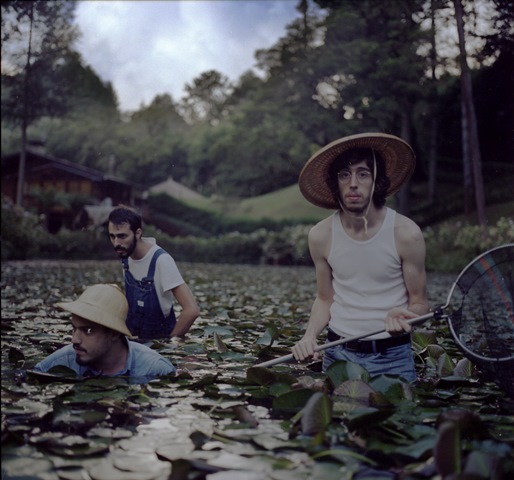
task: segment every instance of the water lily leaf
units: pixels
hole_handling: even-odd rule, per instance
[[[354,410],[348,414],[346,421],[347,421],[348,429],[352,431],[360,430],[362,428],[371,427],[380,423],[392,415],[393,411],[389,409],[379,409],[368,407],[370,408],[363,408]]]
[[[394,452],[402,456],[407,456],[415,460],[420,460],[428,457],[433,450],[436,439],[435,433],[420,439],[407,445],[399,445]]]
[[[118,469],[126,472],[151,473],[155,475],[159,474],[159,475],[168,470],[168,464],[159,460],[155,454],[135,454],[131,451],[130,456],[126,455],[114,457],[112,461],[113,466]]]
[[[395,376],[387,375],[380,375],[372,379],[369,384],[372,389],[385,395],[390,402],[395,403],[406,400],[412,401],[413,397],[412,387],[407,383]]]
[[[5,474],[7,478],[28,478],[32,479],[39,478],[44,478],[44,476],[53,470],[53,463],[48,459],[24,457],[18,457],[20,458],[2,459],[2,478]]]
[[[130,430],[123,428],[115,428],[97,427],[89,430],[88,435],[90,437],[96,437],[110,439],[118,439],[129,438],[133,436],[133,434]]]
[[[426,351],[430,359],[431,358],[434,362],[438,362],[437,361],[441,355],[445,354],[446,352],[444,348],[436,344],[432,344],[427,346]]]
[[[81,458],[89,456],[97,456],[101,454],[104,454],[110,451],[109,445],[95,442],[90,442],[86,444],[79,444],[68,447],[64,445],[50,445],[46,447],[46,450],[51,453],[63,457],[68,458],[79,457]]]
[[[208,325],[204,328],[203,332],[203,336],[209,336],[214,333],[220,336],[233,336],[234,329],[233,327],[217,325]]]
[[[226,346],[217,332],[213,332],[215,333],[213,334],[216,347],[217,351],[220,352],[225,352],[229,351],[228,347]]]
[[[363,404],[368,405],[369,399],[369,395],[374,392],[373,388],[362,380],[353,379],[355,380],[348,380],[344,382],[335,389],[333,393],[337,396],[348,397],[348,398]]]
[[[467,358],[461,358],[457,363],[452,373],[456,376],[469,378],[473,376],[473,372],[474,368],[473,363]]]
[[[447,376],[438,379],[436,384],[437,388],[451,388],[469,386],[473,386],[475,382],[473,379],[452,375]]]
[[[464,473],[475,478],[500,478],[498,456],[490,453],[474,450],[467,457],[464,469]]]
[[[270,472],[272,468],[271,462],[267,461],[265,457],[256,457],[256,456],[248,458],[243,456],[226,452],[222,452],[215,458],[208,460],[207,463],[212,466],[229,470],[253,471],[260,472]],[[244,473],[240,472],[240,478],[245,478]]]
[[[215,383],[219,375],[215,374],[209,374],[204,376],[198,380],[190,384],[189,387],[193,389],[206,386],[211,385]]]
[[[369,405],[373,407],[381,408],[388,407],[392,407],[394,404],[389,400],[387,396],[380,392],[371,392],[369,395]]]
[[[8,359],[10,363],[15,364],[23,362],[24,364],[25,360],[25,356],[23,352],[19,349],[14,347],[10,347],[9,350],[8,355]]]
[[[85,429],[89,426],[96,425],[106,419],[108,415],[106,411],[96,410],[73,411],[62,409],[60,411],[56,412],[52,423],[55,428],[68,428],[72,427]]]
[[[277,372],[267,368],[261,367],[251,367],[247,369],[246,376],[247,381],[251,384],[255,384],[264,386],[268,386],[277,383],[284,383],[290,385],[296,382],[296,378],[292,375],[287,373]]]
[[[258,337],[254,344],[260,345],[271,346],[275,340],[279,337],[279,332],[277,328],[275,327],[268,327],[262,336]]]
[[[437,372],[439,376],[443,377],[452,375],[454,369],[454,365],[449,355],[444,353],[439,356],[437,363]]]
[[[259,425],[259,421],[244,407],[240,405],[232,407],[232,409],[236,417],[240,422],[245,423],[252,427],[256,427]]]
[[[76,383],[81,381],[74,371],[65,367],[55,367],[55,370],[52,370],[52,372],[41,372],[33,370],[27,370],[27,380],[35,380],[42,384],[46,384],[56,382]]]
[[[439,425],[446,422],[452,422],[460,429],[460,433],[464,436],[470,436],[475,438],[480,437],[487,437],[487,428],[479,415],[472,411],[461,408],[450,408],[452,409],[445,410],[438,416],[437,421]]]
[[[297,442],[293,440],[286,440],[278,438],[274,435],[266,434],[257,434],[251,437],[251,441],[258,446],[266,450],[276,450],[280,449],[293,448],[297,447]]]
[[[52,407],[50,405],[28,398],[22,398],[10,405],[2,406],[2,410],[3,414],[11,413],[12,414],[18,414],[27,415],[36,418],[40,418],[52,411]]]
[[[429,345],[433,345],[437,343],[437,335],[435,331],[431,330],[420,329],[416,328],[411,334],[412,342],[416,347],[417,349],[421,350],[429,346]]]
[[[461,448],[460,433],[458,425],[454,422],[450,421],[446,421],[439,425],[437,440],[434,447],[434,458],[436,467],[439,474],[444,478],[451,474],[460,473],[461,469]]]
[[[92,480],[155,480],[157,475],[155,470],[143,472],[137,472],[122,470],[118,468],[108,459],[102,461],[88,469],[88,473]],[[162,475],[171,473],[171,464],[164,462],[159,462],[162,466]]]
[[[239,363],[243,362],[250,363],[252,362],[253,358],[245,354],[239,352],[231,351],[227,351],[229,350],[226,351],[219,354],[219,358],[224,361],[230,361],[235,363]]]
[[[181,443],[165,444],[157,448],[156,453],[157,457],[173,462],[175,462],[180,459],[187,459],[192,452],[193,452],[195,448],[195,444],[191,441],[182,441]],[[206,439],[209,437],[205,437]],[[204,441],[201,445],[203,445]]]
[[[363,367],[356,363],[340,360],[332,363],[325,372],[335,388],[345,381],[354,379],[368,381],[370,377],[368,372]]]
[[[301,423],[301,429],[304,435],[310,436],[314,436],[325,431],[330,423],[332,416],[332,402],[328,397],[328,396],[320,392],[315,392],[309,399],[302,410]]]
[[[296,413],[300,411],[306,404],[308,400],[315,392],[309,389],[299,389],[290,391],[273,399],[272,406],[273,412],[278,413]]]

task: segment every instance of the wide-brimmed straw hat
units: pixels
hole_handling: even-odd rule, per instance
[[[125,324],[128,311],[128,304],[125,296],[119,287],[113,284],[97,284],[87,288],[78,299],[72,302],[64,303],[58,303],[57,306],[82,318],[119,332],[129,337],[133,336]]]
[[[314,154],[306,163],[299,176],[299,188],[306,199],[315,205],[323,208],[338,209],[339,205],[333,195],[328,183],[329,169],[334,160],[344,152],[356,148],[369,148],[379,153],[385,163],[386,174],[390,181],[390,186],[387,192],[387,197],[395,194],[413,173],[415,166],[415,155],[409,144],[395,136],[382,133],[363,133],[341,138],[327,145]]]

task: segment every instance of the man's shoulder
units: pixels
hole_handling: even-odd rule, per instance
[[[418,241],[423,238],[423,235],[420,227],[413,220],[406,216],[397,212],[396,211],[395,224],[395,234],[397,241],[403,242],[407,242]]]
[[[53,367],[58,365],[69,366],[74,363],[74,360],[76,356],[72,344],[70,344],[60,348],[52,353],[36,364],[34,368],[36,370],[42,371],[46,371]]]
[[[146,345],[133,341],[128,341],[129,347],[131,351],[132,363],[131,369],[139,375],[158,374],[163,374],[176,372],[173,364],[159,353]]]
[[[315,224],[309,231],[309,239],[312,241],[318,241],[325,240],[332,229],[332,222],[333,214]]]
[[[161,354],[156,351],[148,346],[144,344],[134,341],[128,340],[128,344],[133,354],[140,357],[153,358],[157,359],[160,358],[164,359]]]
[[[154,256],[157,252],[162,250],[162,252],[157,259],[157,261],[164,261],[168,260],[172,258],[170,254],[156,243],[155,244],[155,239],[149,238],[154,241],[151,246],[146,253],[142,260],[143,261],[149,263],[150,263]],[[148,240],[148,238],[144,239]]]

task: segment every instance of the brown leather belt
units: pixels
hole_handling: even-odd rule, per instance
[[[385,353],[390,348],[407,344],[411,342],[410,334],[403,334],[405,335],[393,336],[388,338],[373,340],[356,340],[341,344],[340,346],[348,350],[360,353]],[[338,335],[328,328],[327,338],[330,342],[345,338]]]

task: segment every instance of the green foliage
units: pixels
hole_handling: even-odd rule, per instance
[[[260,222],[227,220],[219,216],[194,209],[166,195],[150,196],[152,204],[167,211],[168,215],[157,213],[152,217],[157,222],[145,226],[145,235],[155,237],[160,245],[171,253],[177,261],[240,264],[312,265],[307,239],[311,224],[292,225],[264,220]],[[45,216],[40,217],[15,207],[12,203],[2,198],[2,259],[44,258],[103,258],[109,254],[111,248],[105,231],[73,231],[63,228],[55,235],[50,235],[45,228]],[[423,231],[427,249],[426,270],[440,272],[458,272],[474,258],[486,250],[502,244],[514,242],[514,218],[502,216],[487,228],[461,221],[445,222],[436,227],[428,227]],[[163,232],[162,226],[168,231],[180,231],[181,236],[171,236]]]
[[[145,235],[155,237],[160,246],[169,251],[177,261],[237,264],[306,265],[311,265],[311,258],[308,250],[307,237],[310,226],[300,225],[286,227],[278,231],[271,231],[264,228],[260,228],[249,233],[231,232],[209,237],[197,237],[193,236],[177,237],[171,237],[150,226],[145,226]]]
[[[63,228],[55,235],[48,233],[46,226],[46,219],[44,215],[39,216],[19,208],[2,195],[1,242],[1,250],[2,260],[15,259],[47,258],[70,259],[90,259],[103,258],[106,252],[110,252],[111,248],[106,235],[101,236],[93,230],[73,231]]]
[[[2,195],[1,235],[1,256],[2,260],[11,259],[24,259],[37,257],[40,250],[39,246],[39,242],[49,241],[52,237],[47,231],[41,218],[22,209],[16,206]]]
[[[2,3],[2,57],[7,67],[2,66],[2,119],[8,119],[16,125],[20,125],[24,128],[46,115],[62,115],[68,107],[67,94],[70,87],[66,80],[64,59],[69,55],[71,46],[77,35],[77,30],[72,21],[75,4],[71,2],[49,1],[45,2],[33,1],[23,2],[7,1]],[[31,35],[26,34],[30,29]]]
[[[501,217],[495,224],[486,227],[475,225],[460,221],[454,222],[445,222],[434,228],[428,227],[423,231],[427,248],[427,270],[441,272],[458,272],[467,265],[470,261],[481,253],[491,248],[504,244],[514,242],[514,217]]]

